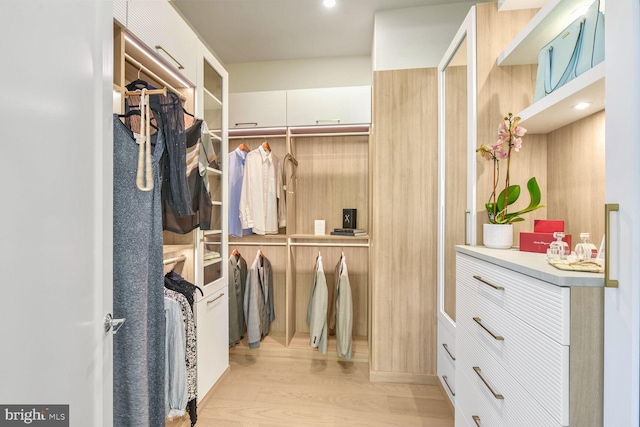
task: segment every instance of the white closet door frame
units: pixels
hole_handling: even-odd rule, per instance
[[[605,288],[604,397],[604,426],[635,427],[639,426],[640,376],[640,285],[640,152],[638,140],[640,133],[640,87],[637,77],[640,73],[640,2],[636,0],[607,1],[606,55],[606,203],[618,203],[620,211],[611,213],[611,278],[618,280],[619,288]]]

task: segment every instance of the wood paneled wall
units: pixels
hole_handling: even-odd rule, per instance
[[[565,232],[572,235],[572,246],[581,241],[578,236],[582,232],[589,232],[591,236],[590,241],[599,247],[604,231],[605,175],[605,112],[601,111],[548,134],[548,158],[547,162],[548,180],[547,214],[549,219],[563,219],[565,223]]]
[[[478,95],[477,145],[492,143],[497,141],[498,127],[502,118],[509,112],[516,113],[532,103],[537,69],[536,65],[510,66],[498,67],[497,60],[499,54],[535,14],[536,10],[525,10],[497,12],[497,2],[477,4],[477,77]],[[526,183],[530,177],[536,176],[542,192],[542,203],[546,205],[548,200],[547,185],[547,137],[543,135],[526,135],[523,139],[523,148],[512,156],[510,185],[519,184],[522,190],[520,200],[512,206],[514,211],[527,207],[529,201]],[[492,163],[479,158],[477,172],[477,244],[482,246],[482,224],[487,223],[485,204],[492,192],[493,169]],[[519,231],[533,231],[533,219],[547,219],[547,209],[541,209],[524,216],[525,222],[514,224],[514,245],[519,245]],[[506,165],[501,165],[503,179]],[[504,188],[503,180],[498,188]]]
[[[371,379],[405,380],[429,382],[427,378],[436,375],[436,262],[437,238],[437,69],[375,71],[373,93],[374,131],[372,153],[372,214],[373,218],[371,260],[372,288]]]

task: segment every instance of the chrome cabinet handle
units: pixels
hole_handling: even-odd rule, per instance
[[[452,354],[448,348],[448,345],[445,343],[442,344],[442,345],[445,349],[450,358],[454,361],[457,359],[452,355]]]
[[[455,393],[452,389],[449,383],[448,382],[448,377],[445,375],[442,376],[442,377],[445,383],[449,389],[453,397],[455,397]]]
[[[472,418],[475,423],[477,427],[481,427],[480,422],[480,417],[475,415],[473,415]]]
[[[605,266],[604,277],[605,287],[612,288],[618,288],[618,280],[610,279],[610,270],[611,248],[610,240],[611,238],[611,231],[610,216],[611,212],[615,212],[619,211],[619,204],[605,204]]]
[[[216,301],[224,296],[224,292],[218,295],[218,296],[211,300],[207,301],[207,305],[214,303]]]
[[[164,48],[160,45],[156,45],[155,47],[157,50],[161,50],[165,52],[167,56],[168,56],[178,65],[178,69],[182,70],[183,68],[184,70],[184,66],[174,57]]]
[[[483,279],[479,276],[478,275],[474,275],[473,278],[489,286],[494,289],[503,291],[504,289],[504,287],[498,286],[488,282]]]
[[[318,119],[317,121],[316,119],[316,124],[327,123],[340,123],[340,119]]]
[[[501,394],[497,394],[491,387],[482,375],[481,373],[481,369],[479,367],[475,366],[476,367],[472,367],[478,376],[493,395],[496,399],[501,400],[505,399],[503,398],[505,397]]]
[[[500,341],[504,341],[504,337],[497,335],[496,335],[492,332],[484,325],[482,323],[481,319],[478,317],[474,317],[473,320],[479,325],[496,340]]]
[[[256,122],[237,122],[239,123],[235,123],[235,125],[236,127],[241,126],[250,126],[257,127],[258,125],[258,123]]]

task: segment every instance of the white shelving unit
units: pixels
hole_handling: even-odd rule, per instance
[[[597,112],[605,109],[605,63],[603,62],[596,66],[517,114],[522,118],[521,124],[527,129],[530,134],[545,134]],[[497,58],[500,66],[537,64],[538,51],[578,17],[573,13],[579,8],[590,5],[594,0],[549,0]],[[578,111],[572,106],[583,102],[590,103],[589,107]]]

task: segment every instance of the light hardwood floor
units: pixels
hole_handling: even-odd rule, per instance
[[[204,427],[244,426],[253,427],[359,426],[364,427],[385,426],[430,426],[445,427],[454,425],[452,409],[443,396],[441,390],[436,386],[397,384],[374,382],[368,381],[368,363],[358,362],[274,356],[231,351],[230,357],[230,369],[200,406],[197,426]]]

